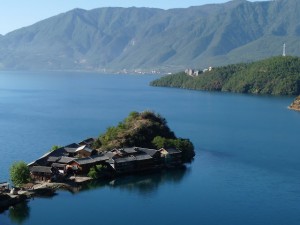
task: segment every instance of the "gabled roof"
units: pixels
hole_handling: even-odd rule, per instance
[[[49,156],[57,156],[55,157],[63,156],[66,152],[64,147],[62,147],[58,149],[51,152],[50,152]]]
[[[143,154],[135,156],[136,160],[139,161],[148,160],[153,158],[149,155],[147,154]]]
[[[76,162],[80,165],[86,165],[95,163],[94,159],[90,158],[80,158],[82,159],[77,159],[73,161]]]
[[[77,149],[78,148],[74,148],[66,147],[64,148],[66,152],[71,153],[75,153]]]
[[[110,157],[108,157],[104,155],[96,155],[96,156],[85,158],[75,159],[74,161],[78,163],[80,165],[84,165],[91,164],[95,163],[104,162],[110,159],[108,158]]]
[[[73,144],[70,144],[64,147],[67,148],[77,148],[80,146],[76,143],[71,143]]]
[[[89,148],[85,145],[78,147],[75,152],[77,152],[83,150],[91,153],[93,150]]]
[[[104,155],[97,155],[90,157],[93,158],[96,163],[99,162],[106,161],[110,158],[108,156]]]
[[[61,159],[57,162],[60,163],[65,164],[70,163],[70,162],[75,160],[75,158],[70,157],[66,157],[65,156],[61,157]]]
[[[166,151],[170,154],[177,154],[181,153],[181,151],[173,148],[169,148],[171,149],[166,149]]]
[[[50,162],[56,162],[62,157],[51,156],[49,157],[48,157],[47,161]]]
[[[136,158],[132,156],[128,156],[130,157],[118,158],[113,160],[117,163],[129,162],[132,162],[136,160]]]
[[[137,148],[135,147],[131,147],[133,148],[126,148],[122,149],[122,151],[128,154],[132,154],[137,153],[137,149],[136,151]]]
[[[28,164],[28,166],[38,165],[40,166],[44,166],[48,164],[48,161],[47,161],[50,156],[56,157],[63,156],[65,152],[64,147],[63,147],[61,148],[60,148],[54,151],[48,152],[41,157],[35,161]]]
[[[89,145],[94,143],[96,139],[94,138],[88,138],[84,140],[80,142],[79,141],[79,145]]]
[[[59,163],[54,163],[53,162],[52,167],[59,168],[63,168],[67,165]]]
[[[32,172],[47,173],[52,174],[52,172],[51,167],[39,166],[34,166],[30,168],[31,173]]]
[[[29,163],[28,162],[27,166],[30,167],[38,163],[36,162],[38,161],[34,161]]]
[[[106,156],[109,158],[113,158],[114,155],[115,157],[116,153],[114,152],[108,151],[110,152],[106,152],[105,155]]]
[[[106,161],[109,163],[112,164],[114,163],[114,160],[112,159],[110,159]]]
[[[136,155],[135,158],[137,161],[141,161],[150,159],[154,159],[149,155],[145,154],[141,155]]]
[[[142,148],[138,148],[138,150],[143,152],[151,156],[152,157],[160,151],[155,149]]]

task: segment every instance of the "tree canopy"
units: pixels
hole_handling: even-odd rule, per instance
[[[57,150],[63,146],[55,145],[53,145],[49,152],[52,152]]]
[[[29,182],[30,178],[30,172],[28,167],[26,163],[22,161],[13,163],[10,169],[10,178],[14,186],[19,187],[23,184]]]
[[[166,149],[170,148],[174,148],[182,151],[183,155],[183,161],[186,162],[190,162],[191,160],[195,156],[194,147],[192,143],[187,139],[178,138],[174,139],[170,139],[164,138],[160,136],[156,136],[153,140],[152,143],[157,149],[164,148]]]
[[[99,137],[96,141],[94,147],[101,151],[115,149],[113,148],[134,147],[154,148],[158,149],[162,147],[172,148],[176,148],[182,151],[184,156],[185,162],[190,161],[195,155],[194,151],[194,147],[190,140],[186,139],[177,138],[174,133],[168,126],[165,118],[160,115],[150,111],[145,111],[140,113],[138,112],[131,112],[127,118],[126,118],[116,126],[114,126],[107,128],[106,132]]]
[[[296,95],[300,94],[300,58],[288,56],[284,57],[280,56],[281,57],[274,57],[256,62],[235,64],[214,68],[210,71],[203,73],[196,77],[189,76],[182,72],[174,75],[163,77],[150,83],[154,86],[175,87],[198,90],[217,91],[245,93],[258,94],[281,95]]]

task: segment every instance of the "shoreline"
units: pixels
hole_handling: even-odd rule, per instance
[[[55,196],[57,191],[61,190],[65,190],[73,193],[81,191],[85,184],[96,181],[110,181],[129,175],[135,175],[137,176],[142,174],[139,172],[133,172],[135,173],[116,174],[113,176],[106,176],[96,179],[88,177],[82,176],[71,177],[67,180],[59,182],[47,182],[49,181],[42,182],[38,182],[34,184],[29,188],[22,190],[17,190],[14,194],[8,193],[0,193],[0,215],[6,211],[10,208],[25,201],[29,201],[37,197]],[[186,170],[186,165],[182,165],[179,167],[174,167],[143,171],[142,175],[147,175],[147,173],[154,174],[164,171],[170,171],[180,169]],[[3,196],[7,197],[5,201],[1,200]]]
[[[43,156],[28,164],[24,162],[18,162],[14,165],[22,165],[21,169],[28,170],[28,179],[26,176],[26,183],[18,186],[21,190],[14,188],[5,197],[9,199],[6,205],[8,207],[14,203],[12,194],[24,195],[28,199],[40,195],[49,195],[54,194],[57,189],[66,189],[72,192],[77,192],[88,182],[94,180],[102,180],[106,178],[113,178],[129,174],[145,173],[147,171],[153,171],[183,167],[185,163],[190,163],[195,155],[193,144],[187,139],[177,138],[167,125],[166,120],[158,114],[150,111],[146,111],[139,113],[134,111],[130,113],[128,117],[115,128],[118,132],[120,137],[126,137],[127,142],[139,142],[143,139],[143,145],[148,147],[136,147],[135,143],[131,143],[132,147],[113,147],[109,145],[103,145],[99,139],[95,138],[88,138],[76,143],[72,143],[65,146],[53,146],[52,150],[46,152]],[[120,145],[115,143],[115,137],[111,140],[108,129],[107,134],[111,144]],[[157,139],[161,142],[162,146],[156,144]],[[138,133],[132,133],[132,129],[136,131],[138,127]],[[127,137],[127,131],[130,131],[130,137]],[[9,187],[4,191],[8,193]],[[165,145],[169,147],[164,148]]]
[[[27,188],[23,190],[13,191],[9,190],[11,191],[7,193],[0,193],[0,214],[4,212],[10,208],[22,202],[32,199],[36,197],[51,196],[55,195],[57,190],[65,190],[73,192],[76,189],[81,185],[82,185],[94,179],[87,179],[87,178],[82,180],[76,181],[57,182],[41,182],[34,184],[31,188]]]
[[[298,106],[297,108],[292,105],[287,107],[289,108],[287,109],[296,111],[300,112],[300,108]]]

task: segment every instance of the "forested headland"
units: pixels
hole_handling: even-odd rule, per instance
[[[190,76],[183,72],[163,77],[157,80],[152,81],[150,85],[154,86],[182,88],[195,90],[218,91],[242,93],[278,95],[300,95],[300,57],[285,56],[287,57],[279,56],[255,62],[249,63],[232,64],[230,65],[214,68],[210,71],[202,72],[197,76]]]

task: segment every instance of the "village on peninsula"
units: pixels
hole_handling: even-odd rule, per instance
[[[137,147],[115,149],[99,153],[96,149],[92,148],[96,138],[89,138],[78,143],[73,143],[48,153],[37,160],[28,165],[31,173],[31,178],[36,181],[60,181],[68,179],[79,183],[93,178],[93,175],[88,176],[93,168],[101,172],[100,176],[107,177],[118,175],[157,169],[176,167],[182,165],[182,152],[177,149],[153,149]]]
[[[0,183],[0,209],[4,210],[8,207],[38,194],[47,194],[55,192],[56,189],[68,186],[73,186],[80,185],[94,179],[109,179],[128,174],[142,173],[146,171],[158,171],[166,169],[182,167],[186,163],[191,162],[195,154],[193,144],[187,139],[177,138],[174,133],[168,126],[166,120],[158,114],[148,111],[139,113],[133,112],[115,127],[109,127],[106,132],[98,138],[88,138],[82,141],[64,146],[57,146],[39,158],[26,165],[29,173],[29,178],[16,187],[11,189],[8,182]]]

